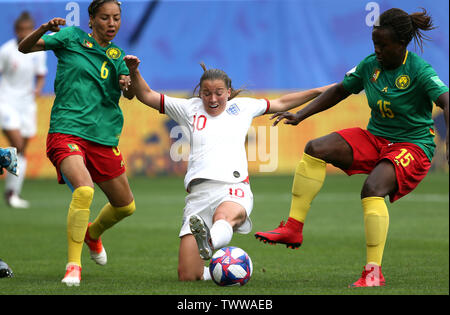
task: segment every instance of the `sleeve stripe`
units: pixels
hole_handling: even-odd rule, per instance
[[[160,94],[160,108],[159,112],[162,114],[165,114],[164,103],[164,94]]]
[[[265,99],[267,103],[267,107],[266,110],[263,115],[268,113],[270,108],[270,101],[268,99],[264,98]]]

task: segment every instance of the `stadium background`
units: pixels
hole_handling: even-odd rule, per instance
[[[368,1],[299,0],[233,1],[132,1],[122,0],[122,27],[114,42],[127,53],[140,56],[142,74],[155,90],[174,96],[190,97],[202,73],[199,63],[203,60],[207,66],[224,69],[233,80],[234,87],[244,87],[248,90],[244,95],[271,99],[290,91],[307,89],[340,81],[346,72],[373,51],[371,28],[366,22],[373,10]],[[281,126],[274,131],[267,116],[255,118],[248,141],[248,150],[255,158],[249,164],[250,174],[291,174],[307,141],[342,128],[368,125],[369,111],[364,94],[352,96],[336,107],[307,120],[297,127]],[[174,122],[134,100],[121,99],[120,103],[125,117],[125,123],[119,146],[125,158],[129,176],[183,175],[187,162],[173,160],[169,154],[174,144],[181,139],[170,135]],[[23,10],[29,11],[39,25],[56,16],[67,18],[68,22],[77,24],[89,32],[87,8],[91,1],[0,1],[1,44],[13,37],[13,22]],[[376,1],[381,12],[392,7],[399,7],[410,13],[424,7],[431,13],[438,28],[427,33],[433,40],[425,43],[422,56],[434,67],[443,81],[449,85],[448,1],[415,0],[389,1]],[[38,98],[38,134],[30,143],[27,154],[29,158],[27,176],[31,178],[55,178],[55,171],[45,155],[45,143],[53,97],[53,85],[56,69],[56,59],[52,51],[47,53],[49,70],[43,96]],[[437,129],[436,138],[437,149],[432,169],[448,171],[443,137],[445,130],[442,112],[437,109],[434,114]],[[0,146],[8,145],[3,134],[0,138]],[[408,49],[417,52],[412,43]],[[337,172],[330,165],[329,172]]]

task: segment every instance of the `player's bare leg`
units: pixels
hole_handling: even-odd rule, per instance
[[[199,280],[203,279],[203,275],[205,270],[204,261],[200,256],[196,240],[192,234],[188,234],[181,237],[180,242],[179,252],[178,273],[178,279],[181,281],[192,281]]]

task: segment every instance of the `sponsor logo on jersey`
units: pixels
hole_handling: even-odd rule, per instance
[[[386,87],[384,87],[381,91],[385,93],[387,93],[388,89],[387,85]]]
[[[401,75],[396,79],[395,83],[396,87],[400,89],[405,89],[409,87],[410,83],[410,79],[408,75]]]
[[[435,132],[434,129],[430,128],[429,131],[431,135],[435,136]]]
[[[121,55],[121,51],[118,49],[114,47],[110,48],[106,51],[106,54],[109,58],[114,59],[118,59]]]
[[[374,81],[375,83],[378,78],[380,74],[381,70],[379,69],[375,69],[373,74],[372,75],[371,79],[370,79],[373,83]]]
[[[235,104],[233,104],[226,110],[229,114],[234,115],[238,115],[239,111],[240,111],[239,107]]]

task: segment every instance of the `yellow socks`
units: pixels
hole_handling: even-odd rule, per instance
[[[326,162],[320,159],[316,158],[305,153],[296,168],[292,190],[292,198],[289,216],[303,223],[304,223],[312,201],[320,190],[324,181],[326,173]]]
[[[94,194],[94,188],[87,186],[81,186],[73,191],[72,198],[67,218],[68,257],[68,263],[75,264],[81,266],[81,255],[84,240],[89,221],[90,209]],[[92,239],[98,239],[99,237],[104,231],[131,214],[135,211],[135,203],[134,200],[128,205],[123,207],[113,207],[110,203],[106,204],[100,212],[98,216],[89,229],[89,233]]]
[[[367,264],[375,264],[381,267],[382,258],[388,230],[389,222],[389,216],[387,207],[383,197],[368,197],[362,199],[362,203],[364,214],[364,220],[367,255]]]
[[[136,209],[134,199],[129,205],[122,207],[115,207],[108,203],[104,206],[95,220],[89,227],[89,234],[91,238],[95,240],[98,239],[103,232],[111,227],[124,218],[131,215]]]
[[[81,266],[81,254],[86,230],[88,226],[90,210],[89,210],[94,194],[94,188],[87,186],[81,186],[74,190],[72,196],[72,200],[69,209],[67,220],[68,255],[68,262]]]

